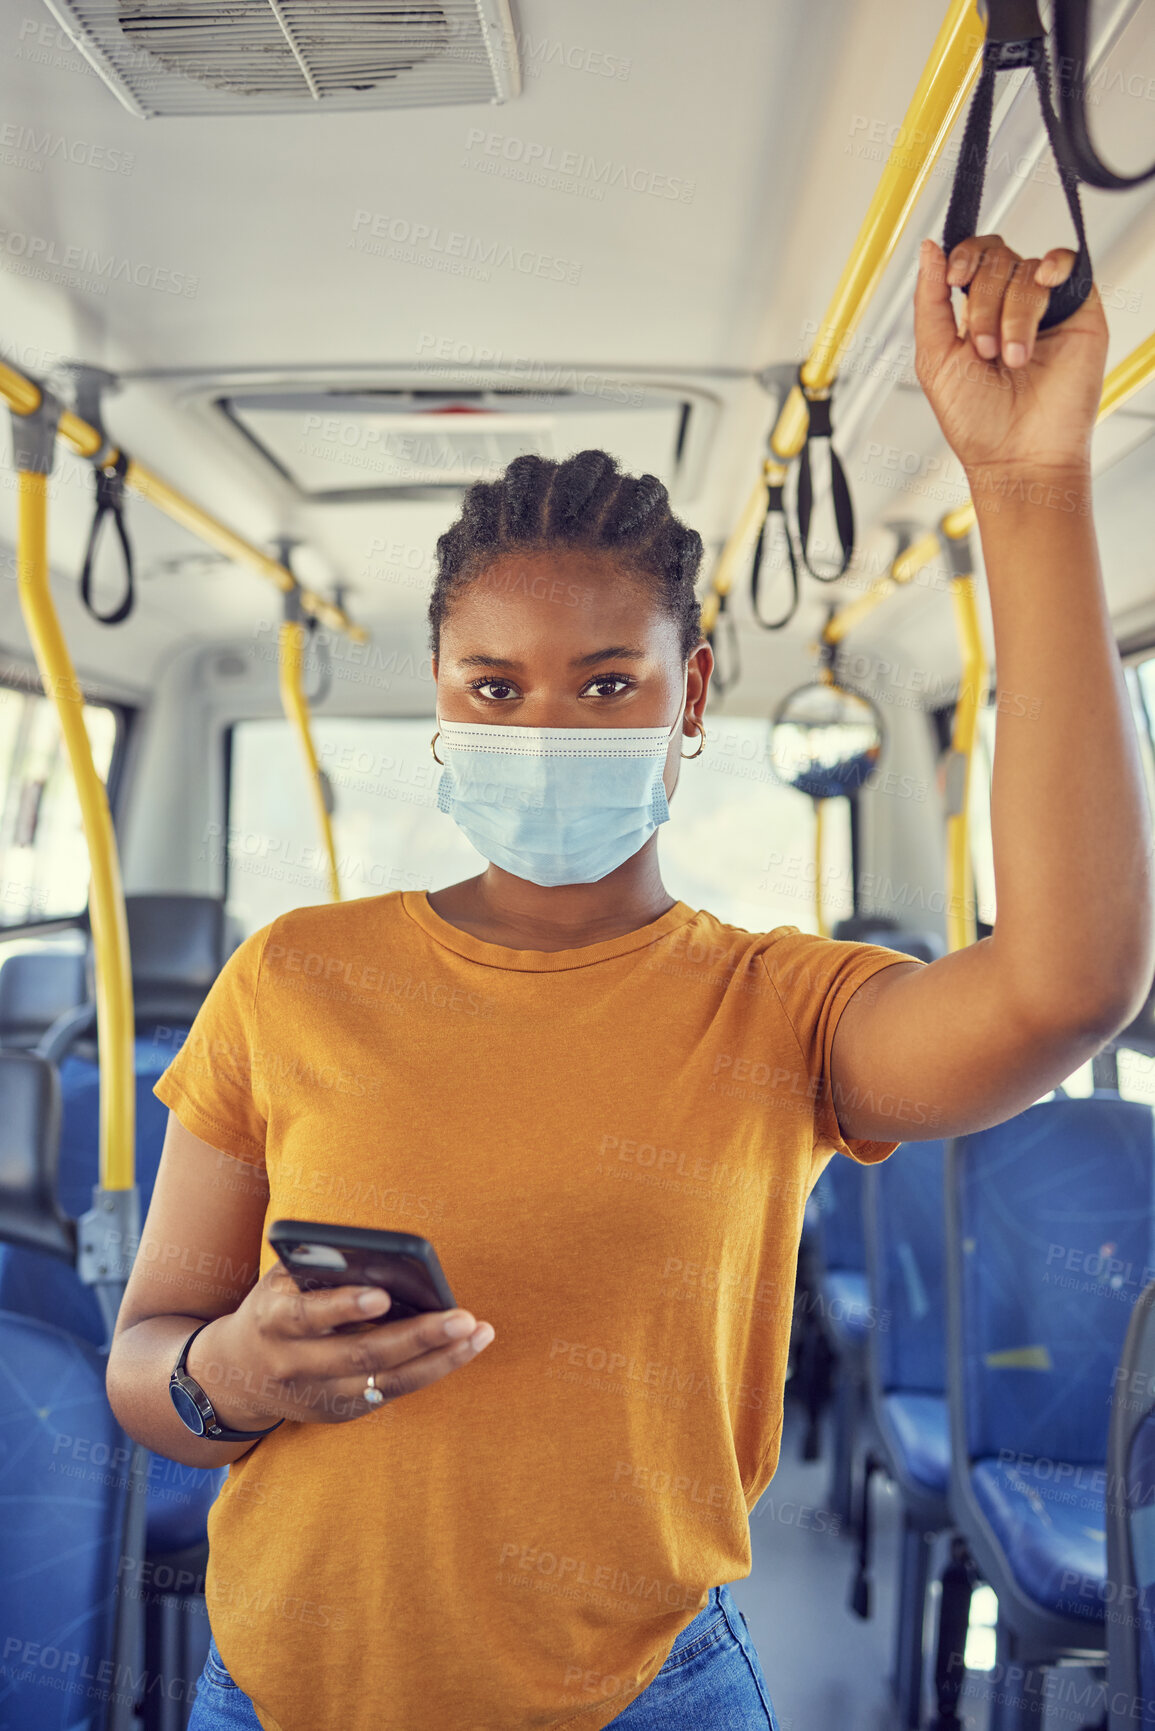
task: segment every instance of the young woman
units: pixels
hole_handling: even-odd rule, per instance
[[[249,937],[229,960],[157,1093],[172,1108],[165,1153],[108,1369],[112,1404],[133,1437],[181,1463],[232,1466],[211,1514],[207,1600],[213,1636],[190,1731],[670,1731],[775,1725],[765,1677],[727,1584],[750,1572],[748,1515],[777,1466],[797,1246],[806,1196],[832,1154],[880,1161],[903,1140],[958,1134],[1007,1119],[1068,1074],[1134,1013],[1153,973],[1150,818],[1090,523],[1089,449],[1108,339],[1097,295],[1060,328],[1036,334],[1049,289],[1070,271],[1069,251],[1025,262],[990,235],[943,254],[926,242],[916,297],[917,372],[972,486],[993,605],[1001,702],[993,822],[999,917],[995,935],[928,966],[879,947],[732,927],[669,896],[655,846],[687,740],[700,739],[712,664],[693,594],[701,540],[671,516],[663,487],[590,450],[557,465],[527,456],[468,493],[460,520],[442,537],[430,613],[437,692],[438,798],[490,863],[481,875],[431,894],[408,892],[292,911]],[[263,1230],[278,1215],[418,1232],[432,1240],[462,1310],[390,1322],[386,1295],[357,1287],[303,1296],[277,1265]],[[206,1395],[224,1436],[193,1434],[168,1393],[178,1361]],[[969,285],[966,333],[957,333],[950,285]]]

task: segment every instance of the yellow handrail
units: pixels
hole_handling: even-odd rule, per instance
[[[46,694],[55,706],[76,787],[91,868],[90,917],[94,949],[99,1068],[99,1140],[100,1184],[106,1189],[127,1190],[134,1185],[135,1123],[134,1016],[126,914],[114,831],[106,790],[95,768],[83,716],[84,700],[59,624],[50,589],[47,544],[47,475],[21,469],[18,475],[18,589],[22,611]]]
[[[236,533],[135,459],[129,459],[125,479],[128,486],[182,526],[239,564],[245,565],[286,592],[296,587],[296,579],[282,564]],[[0,362],[0,396],[16,414],[29,415],[39,407],[43,396],[38,384]],[[99,430],[66,409],[59,416],[58,435],[79,457],[96,458],[107,444]],[[331,628],[345,632],[357,643],[369,640],[365,628],[355,625],[341,607],[312,591],[301,588],[299,598],[303,610]],[[104,467],[114,461],[118,452],[110,448]]]
[[[834,383],[841,353],[860,322],[958,114],[977,79],[985,30],[974,0],[951,1],[815,341],[800,372],[808,390],[827,390]],[[765,474],[756,484],[714,570],[702,607],[702,629],[707,636],[714,629],[719,609],[718,597],[729,590],[737,557],[756,529],[760,506],[765,509]],[[803,391],[795,384],[782,403],[770,439],[771,459],[785,465],[797,455],[806,438],[810,414]],[[786,473],[782,468],[775,478],[780,481]]]
[[[822,888],[823,826],[823,812],[824,800],[816,798],[814,802],[815,818],[814,848],[815,856],[815,905],[817,936],[828,937],[830,932],[824,916]]]
[[[958,114],[977,79],[986,31],[973,0],[951,1],[818,334],[802,369],[802,381],[810,390],[826,390],[834,383],[842,350],[855,331],[885,269]],[[771,439],[771,449],[781,460],[793,459],[806,439],[809,412],[801,389],[795,385],[781,408]]]
[[[306,628],[299,620],[285,620],[279,629],[279,683],[281,699],[286,716],[296,728],[305,760],[327,859],[331,900],[341,901],[339,876],[333,834],[323,781],[311,736],[309,711],[302,680],[303,656]]]
[[[1114,412],[1132,395],[1147,383],[1155,372],[1155,333],[1153,333],[1110,371],[1106,376],[1096,420],[1097,424]]]

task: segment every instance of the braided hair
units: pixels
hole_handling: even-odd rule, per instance
[[[453,597],[495,560],[513,549],[538,550],[562,547],[607,553],[644,582],[654,599],[680,627],[680,649],[683,662],[702,638],[695,581],[703,553],[702,537],[672,514],[666,487],[654,475],[624,475],[613,457],[602,449],[586,449],[560,462],[532,454],[516,456],[497,481],[473,483],[465,494],[459,518],[436,542],[437,571],[428,609],[431,652],[439,658],[440,633]]]

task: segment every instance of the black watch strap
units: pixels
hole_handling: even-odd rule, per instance
[[[186,1341],[170,1376],[170,1393],[175,1407],[184,1424],[195,1435],[216,1441],[254,1440],[268,1434],[285,1422],[282,1418],[272,1425],[259,1430],[240,1430],[221,1425],[208,1396],[186,1369],[187,1356],[193,1340],[210,1322],[203,1322],[192,1332]],[[199,1415],[203,1428],[198,1429],[193,1417],[194,1412]]]

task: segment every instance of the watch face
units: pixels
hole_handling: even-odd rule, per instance
[[[178,1413],[188,1429],[198,1436],[203,1436],[206,1432],[204,1416],[188,1391],[178,1382],[173,1382],[170,1387],[172,1399]]]

